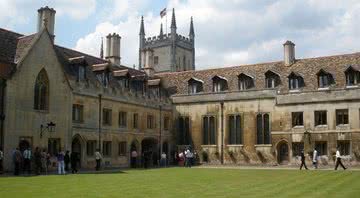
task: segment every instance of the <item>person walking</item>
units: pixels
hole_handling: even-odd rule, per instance
[[[337,170],[338,166],[341,165],[344,170],[348,169],[342,164],[341,159],[342,158],[339,150],[339,147],[337,147],[337,149],[335,157],[336,157],[336,161],[335,170]]]
[[[24,162],[23,167],[24,174],[26,171],[30,176],[31,172],[31,165],[32,153],[30,147],[29,147],[25,149],[23,153]]]
[[[188,149],[185,151],[186,161],[186,167],[191,168],[193,155],[191,151]]]
[[[136,168],[137,160],[138,155],[136,150],[133,150],[131,153],[131,166],[132,168]]]
[[[301,163],[300,170],[302,170],[303,165],[306,170],[308,170],[308,169],[305,163],[305,157],[304,150],[302,150],[300,155],[301,157]]]
[[[78,157],[78,153],[75,152],[71,152],[70,159],[71,163],[71,167],[72,171],[73,174],[78,172],[77,167]]]
[[[20,150],[19,152],[19,148],[16,148],[13,153],[14,170],[14,175],[19,175],[20,169],[20,165],[22,160],[22,156]]]
[[[68,151],[66,151],[66,153],[64,157],[65,169],[66,172],[70,171],[69,170],[70,156],[70,152]]]
[[[64,161],[64,153],[61,151],[60,151],[57,156],[58,168],[58,173],[59,175],[64,174],[66,174],[64,164],[65,164]]]
[[[3,162],[4,156],[1,146],[0,148],[0,174],[3,174]]]
[[[100,152],[100,149],[97,149],[95,153],[96,165],[96,171],[99,171],[100,169],[101,164],[102,156]]]
[[[44,171],[47,176],[47,154],[45,149],[43,149],[41,153],[41,168],[43,173]]]
[[[40,175],[42,166],[41,157],[40,149],[37,146],[34,153],[34,155],[35,169],[35,173],[36,175]]]
[[[314,168],[315,169],[319,168],[318,167],[318,153],[316,149],[317,148],[314,148],[313,157],[313,161],[312,159]]]

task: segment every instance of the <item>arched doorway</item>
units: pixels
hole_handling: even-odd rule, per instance
[[[289,162],[289,150],[288,143],[285,141],[283,141],[279,143],[277,147],[277,151],[278,155],[277,157],[278,159],[278,163],[281,164],[288,164]]]
[[[158,143],[156,139],[154,138],[145,138],[142,142],[141,144],[142,148],[142,152],[143,164],[145,168],[149,167],[153,167],[153,166],[158,164],[158,155],[159,157],[158,148]]]
[[[169,149],[168,142],[163,142],[162,147],[162,152],[166,154],[166,155],[170,154],[168,153]]]
[[[82,152],[81,146],[81,142],[79,138],[80,137],[75,137],[72,142],[72,148],[71,152],[76,154],[77,156],[77,167],[79,167],[80,169],[81,165],[82,154],[81,150]]]
[[[19,149],[22,154],[25,149],[26,151],[26,149],[31,147],[31,145],[29,141],[25,139],[21,139],[19,143]]]

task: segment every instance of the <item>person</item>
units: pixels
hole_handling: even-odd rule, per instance
[[[16,148],[13,153],[14,169],[14,175],[19,175],[20,167],[20,165],[22,160],[21,151],[20,153],[19,148]]]
[[[305,163],[305,157],[304,150],[302,150],[300,155],[301,157],[301,163],[300,170],[302,170],[303,165],[307,171],[308,169]]]
[[[100,169],[101,162],[102,158],[102,156],[100,152],[100,149],[97,149],[95,153],[96,165],[96,171],[99,171]]]
[[[0,148],[0,174],[3,174],[3,162],[4,156],[1,146]]]
[[[41,159],[41,155],[40,150],[37,146],[34,153],[35,170],[36,175],[40,175],[41,171],[42,164]]]
[[[136,168],[137,160],[138,155],[136,150],[133,150],[131,153],[131,166],[132,168]]]
[[[31,165],[32,153],[30,147],[29,147],[25,149],[23,153],[24,162],[23,167],[24,174],[26,171],[29,174],[31,174]]]
[[[66,172],[70,171],[69,170],[70,156],[69,152],[70,153],[69,151],[66,151],[66,153],[64,157],[65,169]]]
[[[60,151],[57,156],[58,168],[58,173],[59,175],[63,174],[67,174],[66,173],[64,169],[65,168],[64,165],[64,153],[61,151]]]
[[[161,167],[166,167],[166,166],[167,162],[166,164],[167,158],[166,160],[167,157],[164,151],[161,155],[161,157],[160,161]]]
[[[185,156],[184,158],[184,153],[182,152],[181,151],[178,155],[178,160],[179,166],[184,166],[184,162],[185,158],[184,160]]]
[[[318,167],[318,153],[316,149],[317,148],[314,148],[313,157],[313,165],[316,170]]]
[[[49,170],[50,165],[51,167],[51,156],[49,152],[47,152],[46,155],[46,170],[48,173]]]
[[[42,171],[46,173],[44,174],[47,174],[47,169],[48,171],[47,166],[47,154],[45,149],[43,149],[41,153],[41,161]]]
[[[191,151],[188,149],[185,151],[186,160],[185,164],[186,162],[186,167],[191,168],[193,155]]]
[[[344,170],[348,169],[342,164],[341,159],[342,158],[340,154],[339,147],[337,147],[336,156],[335,154],[336,160],[335,170],[337,170],[338,166],[341,165]]]
[[[71,152],[70,159],[71,163],[71,167],[72,171],[73,174],[78,172],[77,167],[78,158],[78,154],[75,152]]]

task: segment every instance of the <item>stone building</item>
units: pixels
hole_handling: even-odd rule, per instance
[[[38,31],[30,35],[23,35],[0,28],[0,73],[1,81],[0,85],[1,107],[0,111],[1,145],[4,149],[5,157],[5,169],[10,170],[12,166],[12,151],[17,147],[24,151],[25,147],[46,149],[54,156],[60,151],[68,150],[78,153],[80,167],[91,168],[95,166],[94,156],[95,149],[100,148],[104,156],[104,166],[129,166],[129,153],[136,149],[140,156],[145,151],[152,150],[154,160],[162,150],[170,155],[170,150],[173,146],[172,129],[172,106],[165,90],[161,88],[160,79],[147,76],[145,72],[133,69],[120,64],[120,37],[117,33],[109,34],[106,38],[106,49],[105,59],[89,55],[60,46],[56,45],[55,28],[55,10],[47,7],[38,10]]]
[[[160,29],[160,34],[157,36],[145,38],[145,33],[144,20],[142,16],[139,37],[139,66],[143,69],[149,74],[163,72],[169,72],[182,71],[195,70],[195,37],[193,21],[191,17],[190,26],[189,37],[183,36],[177,33],[177,27],[176,22],[175,11],[173,8],[171,23],[171,32],[168,34],[164,33],[162,23]]]

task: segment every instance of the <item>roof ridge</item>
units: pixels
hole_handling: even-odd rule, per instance
[[[14,31],[6,29],[0,27],[0,31],[4,31],[16,34],[20,36],[24,36],[24,35]]]

